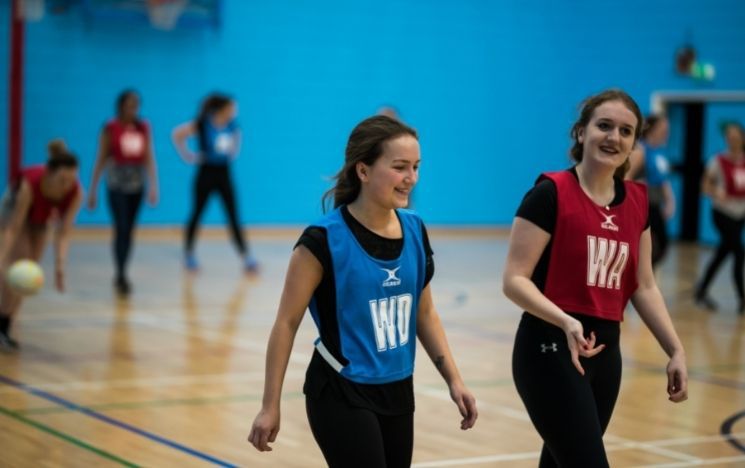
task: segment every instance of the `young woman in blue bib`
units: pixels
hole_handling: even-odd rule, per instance
[[[276,320],[268,344],[263,405],[254,422],[248,440],[260,451],[272,450],[268,443],[275,441],[280,425],[280,402],[281,390],[296,331],[308,307],[319,332],[304,384],[307,414],[312,432],[330,467],[410,467],[413,449],[414,397],[412,378],[417,337],[443,377],[462,416],[461,429],[473,427],[477,417],[475,399],[463,383],[452,356],[428,286],[435,270],[426,230],[419,216],[405,209],[418,178],[420,151],[416,131],[387,116],[374,116],[363,121],[352,131],[347,145],[345,163],[337,175],[335,187],[324,198],[333,198],[334,210],[303,232],[292,254]]]

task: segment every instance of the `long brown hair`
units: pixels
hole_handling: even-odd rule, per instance
[[[589,97],[583,101],[581,105],[580,116],[571,128],[570,135],[575,142],[570,150],[570,155],[573,160],[578,163],[582,161],[583,155],[583,144],[579,142],[579,138],[580,130],[584,129],[589,123],[596,108],[606,102],[613,101],[621,101],[628,109],[634,113],[637,119],[634,136],[634,144],[635,146],[641,135],[643,123],[643,117],[638,105],[627,93],[619,89],[609,89]],[[623,179],[630,166],[628,156],[623,165],[617,168],[614,174],[615,177]]]
[[[358,196],[361,188],[361,183],[356,170],[357,163],[361,162],[367,165],[373,165],[378,158],[383,154],[385,142],[407,134],[418,139],[416,131],[399,121],[386,116],[379,115],[367,118],[358,124],[351,132],[346,148],[344,165],[334,177],[335,185],[322,196],[322,206],[325,212],[332,197],[334,208],[353,202]]]

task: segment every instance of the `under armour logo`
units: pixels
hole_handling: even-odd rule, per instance
[[[401,280],[396,275],[397,271],[402,267],[400,266],[393,269],[380,268],[381,270],[386,272],[388,276],[383,282],[382,285],[384,287],[396,286],[401,284]]]
[[[604,217],[605,221],[601,223],[601,228],[614,231],[618,231],[619,229],[617,225],[613,222],[613,218],[617,215],[614,214],[610,215],[603,214],[605,213],[600,212],[600,214]]]
[[[553,342],[549,345],[543,344],[543,343],[539,346],[541,346],[541,352],[543,353],[547,353],[550,349],[550,351],[557,352],[558,351],[557,342]]]

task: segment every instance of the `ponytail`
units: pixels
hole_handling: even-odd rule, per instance
[[[47,148],[49,155],[46,165],[47,169],[53,172],[61,168],[78,168],[78,161],[75,155],[70,153],[64,140],[59,138],[48,141]]]

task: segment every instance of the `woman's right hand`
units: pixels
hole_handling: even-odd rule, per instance
[[[254,420],[250,433],[247,440],[258,450],[262,452],[267,451],[272,451],[272,448],[267,444],[275,441],[280,427],[280,413],[279,408],[275,409],[265,409],[263,407]]]
[[[726,190],[722,187],[717,187],[714,191],[712,196],[713,200],[722,203],[726,202],[727,198],[727,194]]]
[[[87,198],[87,206],[89,210],[93,210],[96,208],[97,202],[96,194],[95,194],[92,189]]]
[[[563,328],[567,338],[567,341],[571,356],[572,363],[581,375],[585,374],[584,370],[579,360],[579,355],[587,358],[595,356],[605,348],[605,344],[596,345],[596,338],[594,332],[591,332],[589,339],[585,339],[582,323],[578,320],[570,316]]]

